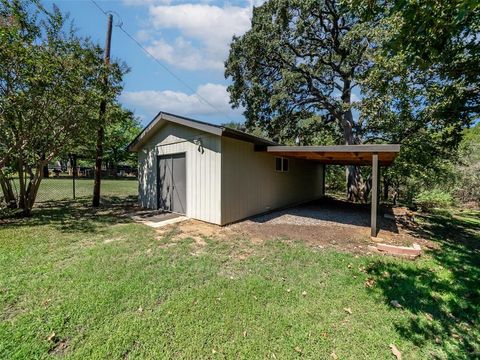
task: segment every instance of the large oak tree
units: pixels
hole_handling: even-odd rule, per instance
[[[306,121],[318,125],[313,130],[320,134],[321,126],[341,132],[343,144],[353,144],[387,142],[403,144],[403,150],[395,168],[385,174],[385,194],[393,182],[412,175],[413,170],[420,176],[425,168],[434,173],[443,160],[454,155],[463,130],[478,116],[479,42],[479,2],[467,1],[438,2],[431,0],[416,2],[403,1],[271,0],[254,10],[251,29],[244,35],[233,39],[224,74],[234,81],[229,89],[232,105],[244,107],[248,128],[262,128],[273,139],[284,142],[297,138],[313,139],[312,133],[304,137],[305,127],[299,125]],[[369,192],[368,181],[364,182],[357,167],[348,166],[347,171],[347,192],[349,200],[365,200]],[[360,99],[355,99],[354,94],[361,94]]]
[[[269,136],[279,141],[302,136],[298,123],[302,120],[315,117],[325,125],[335,123],[341,130],[344,145],[360,144],[364,141],[365,125],[354,113],[354,89],[373,64],[372,57],[379,45],[379,39],[386,39],[379,21],[376,29],[372,30],[372,21],[365,18],[363,13],[366,9],[358,8],[358,12],[338,1],[271,0],[254,10],[251,29],[243,36],[234,38],[226,65],[225,75],[234,81],[228,89],[233,105],[244,107],[248,127],[259,126],[266,130]],[[348,198],[352,200],[361,200],[365,197],[363,181],[358,167],[347,166]]]

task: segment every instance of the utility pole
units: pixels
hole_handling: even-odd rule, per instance
[[[106,107],[106,99],[102,98],[100,105],[99,116],[99,124],[97,133],[96,156],[94,176],[94,188],[92,206],[94,207],[98,207],[100,203],[101,175],[103,152],[104,131],[104,127]],[[108,15],[107,32],[105,50],[104,58],[104,62],[106,67],[110,64],[110,49],[111,45],[112,25],[112,20],[113,16],[110,14]],[[108,77],[105,75],[104,82],[105,88],[107,85]]]

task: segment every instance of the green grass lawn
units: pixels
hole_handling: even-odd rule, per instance
[[[173,242],[173,233],[161,237],[151,228],[131,222],[115,204],[96,213],[79,204],[64,203],[59,206],[35,210],[32,218],[0,224],[0,359],[13,359],[61,357],[80,359],[171,358],[287,359],[294,358],[331,359],[334,352],[339,359],[395,359],[388,345],[393,344],[401,351],[404,359],[470,359],[480,357],[480,253],[480,212],[441,213],[421,219],[424,229],[434,237],[442,249],[430,251],[418,261],[372,256],[362,256],[309,247],[284,238],[258,245],[243,237],[224,240],[206,237],[204,246],[190,238]],[[396,299],[403,307],[398,309],[389,304]],[[367,280],[373,287],[364,286]]]
[[[52,201],[73,199],[73,183],[71,178],[58,178],[52,177],[50,178],[42,179],[36,199],[37,203]],[[103,179],[101,190],[102,196],[113,197],[136,196],[138,193],[138,181],[135,179]],[[76,198],[83,198],[92,197],[93,191],[93,179],[79,178],[75,180],[75,192]],[[14,187],[15,190],[19,189],[18,180],[17,180]]]

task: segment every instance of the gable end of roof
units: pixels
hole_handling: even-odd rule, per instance
[[[134,152],[139,151],[143,145],[154,135],[164,122],[170,122],[199,130],[211,134],[228,137],[252,143],[256,145],[269,146],[278,145],[277,143],[252,135],[245,133],[241,131],[218,125],[211,124],[204,122],[176,115],[164,112],[159,112],[155,117],[127,147],[128,150]]]

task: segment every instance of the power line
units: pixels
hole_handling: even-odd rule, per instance
[[[195,94],[195,95],[206,104],[211,107],[215,110],[220,114],[225,116],[230,119],[232,118],[229,115],[219,109],[199,94],[186,82],[177,75],[165,65],[161,62],[147,49],[128,32],[123,28],[123,22],[119,22],[121,23],[114,25],[117,27],[128,37],[150,57],[157,63],[174,78],[180,83]],[[106,11],[94,0],[90,0],[106,17],[110,13],[114,13],[118,17],[120,16],[115,13],[110,11]]]

